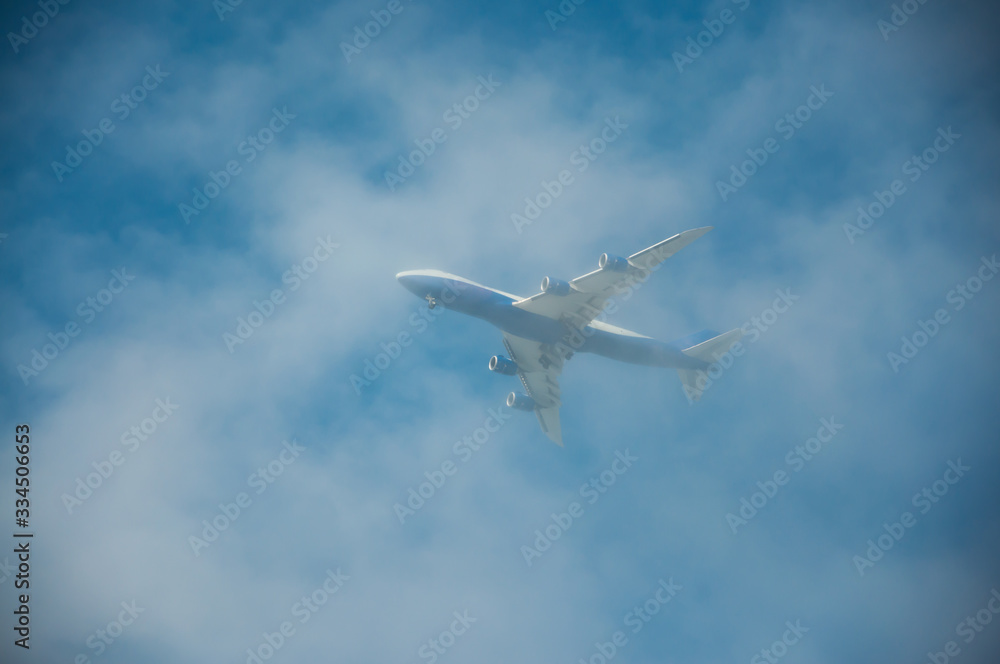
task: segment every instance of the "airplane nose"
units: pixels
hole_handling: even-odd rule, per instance
[[[411,292],[423,298],[424,291],[427,291],[425,280],[419,275],[412,272],[400,272],[395,276],[401,285]]]

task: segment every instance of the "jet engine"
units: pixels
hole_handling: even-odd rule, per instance
[[[571,287],[568,282],[546,276],[543,279],[541,283],[541,290],[546,293],[550,293],[561,296],[569,294]]]
[[[599,258],[599,268],[603,270],[610,270],[620,272],[626,271],[629,266],[628,260],[624,258],[612,255],[604,252]]]
[[[535,401],[527,395],[511,392],[508,396],[506,402],[507,406],[513,408],[526,411],[530,411],[535,409]]]
[[[517,364],[513,361],[503,356],[494,355],[489,361],[489,370],[505,375],[516,375],[518,370]]]

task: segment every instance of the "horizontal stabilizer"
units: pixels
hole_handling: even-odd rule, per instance
[[[737,328],[687,348],[683,349],[684,354],[711,364],[716,362],[724,354],[742,337],[741,328]],[[701,398],[703,390],[709,380],[704,370],[679,369],[678,371],[685,393],[691,401],[697,401]]]
[[[692,347],[719,336],[720,332],[712,330],[702,330],[700,331],[669,342],[669,345],[679,350],[684,351]]]

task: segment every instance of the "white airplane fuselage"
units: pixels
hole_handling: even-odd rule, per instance
[[[692,345],[689,340],[667,343],[595,319],[584,327],[577,329],[559,320],[528,311],[513,305],[524,298],[487,287],[455,275],[436,270],[414,270],[397,273],[397,278],[402,285],[417,296],[427,300],[430,306],[439,306],[485,320],[508,334],[545,344],[560,345],[573,352],[591,353],[634,364],[680,369],[705,369],[709,363],[683,353],[682,348]]]

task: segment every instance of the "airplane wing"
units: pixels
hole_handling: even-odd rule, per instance
[[[518,375],[526,393],[536,402],[535,412],[544,433],[557,445],[562,446],[561,429],[559,417],[560,391],[558,381],[565,359],[553,346],[529,340],[503,332],[503,341],[509,356],[518,365]]]
[[[712,227],[704,227],[680,233],[628,257],[626,262],[610,265],[569,281],[569,290],[564,294],[544,291],[513,304],[533,313],[560,320],[579,329],[584,327],[600,314],[607,300],[631,284],[645,281],[656,266],[712,229]]]

